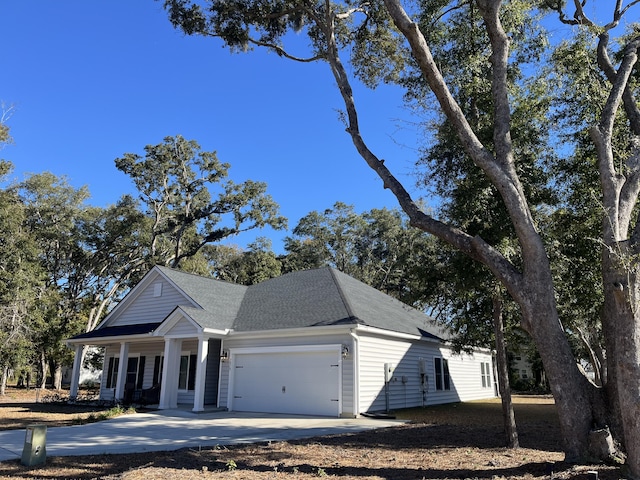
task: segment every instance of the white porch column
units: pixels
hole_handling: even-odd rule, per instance
[[[77,396],[79,387],[79,379],[81,367],[82,353],[84,346],[82,345],[76,345],[75,349],[75,353],[70,386],[70,398],[74,400]]]
[[[123,400],[125,387],[127,370],[128,360],[129,342],[122,342],[120,346],[120,351],[118,371],[116,388],[115,395],[115,400]]]
[[[193,412],[202,412],[204,409],[204,399],[208,350],[208,345],[209,343],[207,338],[199,338],[198,343],[198,347],[196,371]]]
[[[164,358],[161,385],[161,389],[158,409],[164,409],[177,408],[177,395],[179,375],[180,356],[182,343],[182,340],[170,338],[165,340]]]

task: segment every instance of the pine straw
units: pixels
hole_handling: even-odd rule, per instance
[[[305,440],[198,449],[183,449],[171,452],[155,452],[139,454],[68,457],[48,457],[45,467],[24,467],[17,461],[0,462],[0,479],[98,478],[135,480],[150,479],[175,480],[200,479],[281,479],[285,480],[326,478],[368,480],[395,479],[399,480],[440,479],[587,479],[589,470],[596,470],[601,480],[613,480],[622,477],[616,468],[599,465],[576,466],[563,463],[563,456],[560,451],[558,423],[552,399],[537,397],[518,397],[516,411],[521,448],[516,450],[503,448],[500,402],[476,402],[411,410],[397,414],[416,420],[403,426],[359,433],[320,437]],[[4,404],[0,397],[0,425],[15,424],[7,418],[16,413],[16,404],[21,403],[22,415],[28,412],[29,421],[66,424],[77,412],[62,413],[58,410],[50,415],[26,399],[23,403],[14,400]]]

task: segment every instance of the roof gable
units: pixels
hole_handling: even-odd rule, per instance
[[[161,272],[178,288],[197,304],[197,306],[215,317],[208,316],[206,324],[202,327],[223,329],[230,328],[235,320],[248,287],[197,275],[164,267],[155,267]],[[205,319],[201,314],[199,319]]]
[[[98,328],[150,323],[156,323],[162,321],[177,305],[192,306],[197,306],[197,303],[165,276],[160,268],[154,266],[143,278],[116,306],[105,319]]]
[[[442,339],[447,337],[443,330],[435,327],[431,319],[423,313],[341,272],[329,267],[289,273],[248,287],[204,277],[164,267],[153,268],[107,318],[100,328],[149,323],[169,322],[159,328],[157,332],[166,332],[178,319],[171,315],[177,311],[205,330],[223,332],[229,331],[244,332],[326,326],[351,325],[364,325],[394,332]],[[164,298],[163,303],[151,296],[166,288],[170,291],[161,293]],[[145,310],[145,316],[133,314]],[[153,306],[155,310],[151,313],[146,311]]]

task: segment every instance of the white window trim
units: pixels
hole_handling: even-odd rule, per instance
[[[433,356],[434,378],[434,384],[435,392],[446,392],[451,391],[451,376],[449,367],[448,363],[448,359],[442,356]],[[439,359],[441,367],[440,375],[438,375],[436,368],[436,360]],[[446,363],[446,370],[448,373],[448,380],[449,388],[446,387],[447,382],[445,380],[445,361]],[[437,388],[438,382],[439,377],[441,384],[441,389]]]
[[[185,356],[187,357],[187,361],[186,384],[187,388],[183,389],[179,388],[180,382],[180,364],[178,367],[178,392],[181,393],[186,393],[193,392],[193,390],[189,390],[188,388],[189,382],[189,376],[191,351],[182,351],[181,350],[180,359]]]

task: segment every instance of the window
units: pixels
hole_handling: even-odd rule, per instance
[[[145,356],[140,357],[136,356],[127,358],[127,369],[125,379],[125,388],[141,389],[142,387],[145,362]],[[110,357],[108,363],[106,388],[116,388],[117,384],[119,364],[119,357]]]
[[[434,358],[435,378],[436,390],[450,390],[450,378],[448,364],[448,360],[441,358]]]
[[[180,364],[178,388],[180,390],[195,390],[195,381],[196,359],[196,355],[183,354],[180,358]]]
[[[125,384],[125,388],[134,389],[142,389],[145,363],[145,357],[143,356],[139,357],[128,357],[127,366],[126,379]]]
[[[490,388],[491,386],[491,379],[489,363],[487,362],[482,362],[481,365],[481,369],[482,387],[485,388]]]
[[[161,383],[162,379],[163,364],[164,360],[164,356],[155,356],[154,363],[153,377],[152,382],[152,386],[155,386]]]
[[[119,357],[110,357],[108,362],[107,375],[106,388],[115,388],[117,384],[117,379],[119,364]]]

